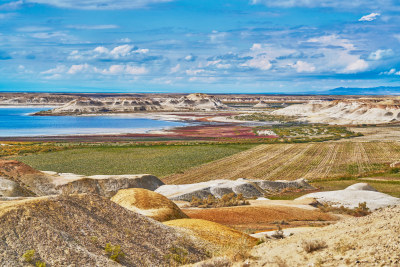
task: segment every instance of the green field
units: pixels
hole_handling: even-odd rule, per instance
[[[139,174],[146,173],[155,175],[161,177],[175,173],[181,172],[191,167],[215,160],[252,148],[255,145],[244,145],[230,144],[228,145],[189,145],[151,146],[147,147],[143,146],[114,147],[110,146],[86,148],[71,149],[63,151],[28,155],[15,157],[14,158],[40,170],[75,173],[85,175],[110,174]]]

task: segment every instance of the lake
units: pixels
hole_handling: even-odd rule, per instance
[[[30,116],[29,114],[43,110],[47,110],[50,108],[24,107],[13,108],[7,107],[0,107],[0,136],[3,137],[55,135],[94,134],[127,133],[143,133],[152,130],[159,130],[167,128],[183,126],[187,125],[186,123],[173,121],[167,121],[143,118],[137,118],[127,115],[87,116]]]

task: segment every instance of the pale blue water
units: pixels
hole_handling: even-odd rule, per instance
[[[87,134],[118,133],[142,133],[150,130],[154,130],[187,125],[185,123],[141,118],[134,118],[127,116],[120,115],[110,116],[29,116],[29,114],[42,110],[46,110],[50,108],[5,108],[3,106],[0,110],[0,137],[13,136],[21,136],[56,135]]]

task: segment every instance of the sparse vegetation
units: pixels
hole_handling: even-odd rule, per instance
[[[182,172],[191,167],[215,160],[246,150],[255,146],[250,144],[246,145],[222,145],[182,145],[138,146],[129,145],[123,146],[113,145],[98,146],[81,148],[43,154],[37,154],[20,157],[15,158],[37,169],[61,172],[75,173],[87,175],[106,174],[124,174],[149,173],[160,177],[178,172]]]
[[[208,208],[227,207],[234,206],[249,205],[250,203],[245,199],[244,198],[242,194],[229,193],[224,195],[220,198],[217,198],[212,195],[210,195],[206,198],[198,198],[193,196],[191,201],[190,204],[191,207]]]
[[[312,239],[314,240],[303,240],[301,245],[302,245],[303,250],[308,253],[312,253],[312,252],[326,248],[327,246],[325,241],[316,239]]]
[[[282,123],[287,122],[291,122],[295,120],[296,118],[297,117],[287,116],[273,115],[269,113],[251,113],[253,114],[239,115],[232,117],[237,120],[250,121],[261,121],[280,122]]]

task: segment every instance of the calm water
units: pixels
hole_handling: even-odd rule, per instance
[[[150,130],[154,130],[180,126],[184,126],[186,123],[139,118],[135,118],[119,115],[113,116],[29,116],[28,114],[43,110],[47,110],[50,108],[0,108],[0,136],[26,136],[49,135],[84,134],[119,133],[141,133]]]

